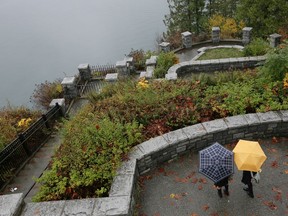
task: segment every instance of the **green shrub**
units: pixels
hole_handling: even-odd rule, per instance
[[[257,38],[253,40],[249,43],[249,44],[245,46],[243,52],[244,52],[244,56],[259,56],[264,55],[268,52],[270,48],[269,43],[264,40],[261,38]]]
[[[175,53],[171,52],[165,53],[167,52],[162,52],[158,55],[157,59],[157,63],[156,67],[154,71],[154,74],[155,78],[164,78],[166,73],[167,73],[168,69],[175,64],[179,63],[178,62],[178,59]]]
[[[92,113],[93,110],[91,106],[87,106],[73,119],[66,123],[63,131],[64,141],[53,159],[52,165],[49,171],[45,172],[37,181],[42,185],[38,194],[32,199],[35,201],[40,201],[62,199],[69,199],[107,196],[112,180],[121,161],[125,158],[127,153],[132,146],[141,141],[141,126],[135,120],[129,123],[123,124],[118,120],[112,121],[104,113],[99,120],[97,113]]]
[[[261,70],[262,74],[268,78],[271,78],[273,82],[274,81],[281,81],[284,79],[285,75],[288,71],[288,46],[284,46],[274,49],[273,51],[269,52],[268,56],[265,62],[264,66]]]

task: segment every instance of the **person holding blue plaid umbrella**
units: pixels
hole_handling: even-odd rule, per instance
[[[225,188],[224,193],[229,196],[228,186],[228,182],[229,178],[234,172],[234,167],[233,152],[232,152],[216,142],[212,145],[204,149],[199,152],[199,161],[200,159],[199,168],[199,172],[201,173],[213,181],[215,186],[217,187],[219,197],[222,197],[222,189],[223,185]]]

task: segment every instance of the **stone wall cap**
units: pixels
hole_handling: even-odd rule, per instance
[[[273,38],[277,38],[282,37],[280,34],[274,33],[270,35],[269,36]]]
[[[65,77],[61,83],[61,85],[70,85],[75,83],[76,81],[76,77],[74,76],[70,76],[72,77]]]
[[[117,61],[116,63],[116,67],[126,67],[127,65],[126,66],[127,61],[125,60],[120,60],[122,61]]]
[[[228,128],[224,120],[222,119],[217,119],[215,120],[210,121],[206,122],[203,122],[202,124],[208,133],[217,132],[225,130]]]
[[[185,37],[188,36],[192,35],[192,33],[188,31],[184,31],[186,32],[182,32],[181,35]]]
[[[126,196],[123,196],[119,197],[109,197],[98,199],[95,205],[95,207],[92,216],[120,216],[129,215],[129,209],[131,201],[130,197]]]
[[[231,129],[232,128],[244,126],[247,126],[248,124],[248,122],[243,115],[236,115],[238,116],[233,116],[224,118],[224,120],[226,123],[228,127],[229,128]]]
[[[270,111],[269,112],[261,113],[256,113],[260,120],[260,121],[264,123],[265,122],[274,122],[281,121],[281,117],[276,113],[278,112]]]
[[[183,130],[183,131],[187,136],[190,140],[198,137],[201,137],[207,134],[207,132],[203,125],[201,123],[199,124],[192,125],[181,129]]]
[[[164,149],[169,146],[169,143],[162,137],[164,136],[157,136],[157,137],[149,139],[149,140],[142,143],[136,146],[140,147],[139,148],[144,154],[145,155],[149,155],[153,153],[161,150]]]
[[[212,27],[212,31],[220,31],[220,27]]]
[[[13,216],[17,214],[19,208],[20,208],[24,198],[22,193],[16,193],[14,194],[4,195],[0,195],[0,208],[1,210],[0,215],[7,216]]]
[[[92,215],[92,213],[94,209],[95,202],[98,200],[94,198],[87,198],[87,199],[69,200],[66,201],[62,215]]]
[[[165,74],[165,79],[168,80],[177,80],[177,73],[169,73]]]
[[[109,197],[126,196],[131,197],[132,195],[134,179],[134,174],[121,174],[115,176],[109,192]]]
[[[57,216],[61,216],[66,203],[66,201],[65,200],[61,200],[59,201],[40,202],[34,203],[27,203],[21,215],[24,216],[38,215],[45,216],[51,216],[49,215]]]
[[[175,144],[189,141],[189,139],[187,135],[182,129],[178,129],[178,130],[173,131],[163,134],[162,136],[169,144],[170,145],[175,145]]]
[[[245,114],[244,117],[250,126],[251,125],[256,125],[260,123],[260,120],[257,114],[255,113],[251,113],[249,114]]]
[[[245,27],[241,30],[246,31],[250,31],[254,28],[250,27]]]
[[[87,63],[83,63],[85,64],[79,64],[78,69],[85,69],[89,68],[89,64]]]
[[[288,122],[288,110],[282,110],[278,111],[279,115],[282,119],[282,121],[287,122]]]
[[[159,46],[164,47],[166,47],[170,45],[170,43],[168,42],[163,42],[159,44]]]

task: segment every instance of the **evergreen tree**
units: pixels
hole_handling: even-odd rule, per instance
[[[168,34],[173,34],[177,32],[183,32],[185,31],[196,32],[196,34],[199,34],[203,28],[203,22],[204,18],[203,13],[205,2],[204,0],[167,0],[169,6],[170,14],[166,15],[165,18],[164,22],[168,29]]]
[[[253,27],[253,33],[257,36],[264,37],[276,32],[281,27],[288,24],[288,0],[275,0],[271,1],[263,0],[240,0],[239,6],[237,12],[238,17],[243,20],[247,26]]]
[[[235,16],[236,12],[237,6],[240,0],[208,0],[207,3],[206,7],[207,7],[208,16],[211,18],[214,14],[225,16],[223,17],[228,17],[232,18]]]

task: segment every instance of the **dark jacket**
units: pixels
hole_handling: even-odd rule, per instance
[[[228,185],[228,181],[230,176],[227,177],[213,184],[218,187],[222,187],[226,185]]]
[[[241,182],[245,184],[247,184],[251,183],[251,178],[252,180],[251,173],[251,171],[243,171],[242,179]],[[256,172],[252,172],[253,173],[253,177],[256,173]]]

